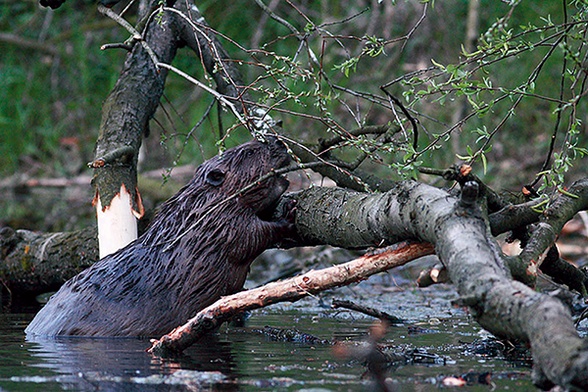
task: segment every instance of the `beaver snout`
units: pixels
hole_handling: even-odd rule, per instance
[[[286,166],[290,163],[292,159],[288,152],[286,144],[281,140],[274,136],[267,136],[267,143],[270,149],[270,153],[276,163],[276,168],[281,168]]]

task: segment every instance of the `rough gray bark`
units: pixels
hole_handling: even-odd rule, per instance
[[[572,389],[586,390],[588,386],[588,345],[577,334],[569,311],[558,299],[537,292],[525,285],[513,280],[497,245],[493,240],[480,209],[454,197],[439,189],[415,182],[402,182],[385,194],[369,195],[337,189],[314,188],[299,194],[297,224],[306,243],[326,243],[337,246],[366,246],[407,237],[433,243],[437,254],[447,268],[464,304],[468,306],[473,316],[485,329],[500,337],[529,343],[533,353],[536,383],[546,385],[550,383]],[[562,195],[556,205],[576,203],[576,199]],[[586,190],[586,181],[581,181],[572,188],[583,195]],[[585,204],[574,207],[586,209]]]
[[[97,233],[95,228],[71,232],[57,233],[40,233],[23,230],[14,231],[6,226],[0,230],[0,253],[1,257],[0,270],[0,280],[5,288],[16,296],[23,297],[56,290],[66,281],[91,265],[98,259]]]
[[[460,199],[442,190],[412,181],[397,183],[389,192],[381,194],[368,194],[336,188],[311,188],[296,195],[297,205],[296,224],[303,244],[326,244],[345,247],[362,247],[385,244],[403,239],[412,239],[434,243],[436,253],[445,265],[460,295],[463,305],[468,306],[472,314],[483,327],[497,336],[530,344],[534,359],[534,381],[541,386],[559,385],[569,389],[585,390],[588,386],[588,346],[576,333],[569,310],[556,298],[536,292],[524,284],[513,280],[505,260],[492,236],[478,196],[478,185],[473,182],[465,182]],[[156,341],[152,349],[153,353],[164,353],[185,348],[213,326],[223,321],[236,311],[232,304],[239,304],[239,310],[260,306],[258,296],[245,293],[237,297],[228,297],[202,311],[187,324]],[[562,195],[554,205],[586,208],[577,199]],[[264,299],[289,300],[289,296],[280,297],[269,285],[259,289]],[[580,181],[571,187],[579,196],[588,191],[586,181]],[[252,298],[250,303],[245,301],[245,297]],[[553,211],[545,216],[557,215]]]

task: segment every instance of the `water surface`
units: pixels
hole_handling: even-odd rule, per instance
[[[325,306],[331,300],[325,296],[253,312],[245,328],[223,326],[219,332],[187,350],[181,358],[162,360],[144,352],[150,345],[146,339],[64,338],[26,341],[23,331],[33,314],[0,314],[0,389],[8,391],[56,391],[65,390],[88,391],[138,391],[235,390],[246,391],[273,390],[296,391],[304,390],[363,391],[373,390],[373,384],[361,358],[337,355],[330,344],[308,344],[278,341],[254,331],[267,325],[278,328],[294,328],[325,340],[342,342],[352,349],[364,346],[372,319],[348,311],[334,310]],[[493,353],[477,352],[470,343],[490,337],[463,310],[453,308],[449,301],[456,295],[450,287],[382,293],[371,301],[372,305],[389,308],[384,310],[409,320],[405,325],[390,327],[380,343],[388,353],[423,353],[419,361],[395,362],[385,373],[397,391],[437,390],[449,376],[471,375],[470,384],[460,390],[537,390],[531,385],[529,363],[523,360],[512,360],[499,350]],[[490,385],[480,384],[476,377],[489,372]],[[355,296],[362,294],[361,287],[353,292]]]

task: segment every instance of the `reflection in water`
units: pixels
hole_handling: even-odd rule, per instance
[[[183,390],[195,388],[195,390],[217,384],[224,390],[231,390],[235,379],[232,373],[235,366],[232,356],[230,342],[220,342],[217,336],[210,336],[204,344],[194,346],[182,357],[162,360],[154,358],[144,351],[150,346],[148,339],[120,339],[67,337],[27,339],[27,347],[32,356],[40,360],[32,366],[51,370],[66,377],[55,376],[54,380],[59,382],[65,387],[80,390],[112,390],[137,391],[160,390],[162,384],[169,386],[168,390]]]

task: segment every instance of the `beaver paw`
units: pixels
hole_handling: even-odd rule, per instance
[[[296,223],[295,222],[296,214],[296,208],[297,202],[295,199],[291,199],[284,203],[282,213],[282,217],[288,222],[292,224]]]
[[[300,241],[296,228],[295,221],[297,200],[291,199],[284,202],[281,207],[279,213],[279,217],[275,222],[275,233],[277,236],[277,241],[273,245],[282,248],[288,248],[297,246]]]

